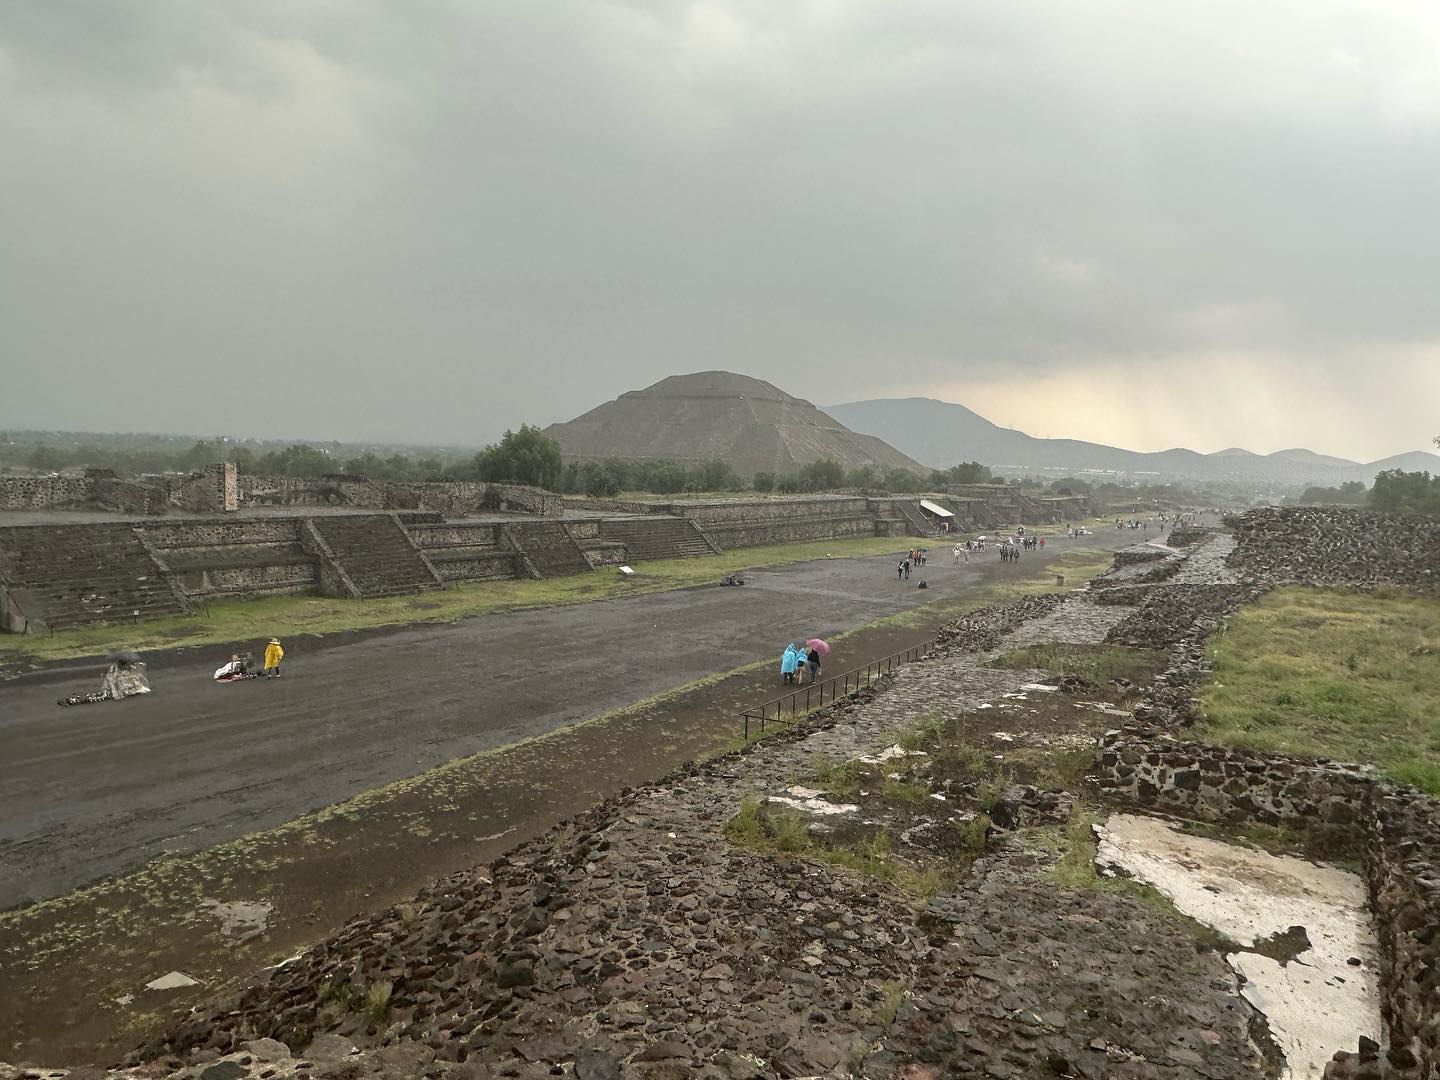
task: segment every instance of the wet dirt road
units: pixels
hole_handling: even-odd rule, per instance
[[[835,634],[909,607],[955,597],[977,582],[1025,572],[1065,551],[1121,547],[1137,541],[1135,534],[1103,533],[1077,541],[1056,541],[1012,571],[992,555],[958,567],[937,558],[924,570],[929,589],[896,580],[893,557],[817,561],[749,573],[744,588],[714,586],[401,629],[356,640],[292,642],[283,678],[220,686],[209,679],[214,652],[161,654],[150,665],[153,695],[62,710],[56,697],[90,686],[99,675],[41,675],[0,686],[0,910],[60,895],[101,878],[126,873],[161,855],[189,853],[290,819],[451,760],[557,729],[705,676],[775,655],[789,637]],[[871,658],[841,655],[826,663],[832,673]]]

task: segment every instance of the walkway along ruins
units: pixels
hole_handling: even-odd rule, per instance
[[[1280,582],[1316,580],[1436,596],[1433,539],[1439,525],[1339,511],[1259,511],[1232,522],[1230,534],[1188,529],[1124,553],[1092,587],[978,611],[945,628],[932,652],[772,737],[616,797],[489,862],[435,883],[408,902],[357,918],[319,944],[174,1019],[165,1033],[134,1053],[125,1076],[245,1077],[875,1077],[1434,1077],[1440,1074],[1440,804],[1364,769],[1328,761],[1206,746],[1189,733],[1209,670],[1204,644],[1235,612]],[[1358,879],[1336,869],[1330,909],[1299,905],[1314,867],[1237,844],[1247,827],[1301,825],[1358,854]],[[1224,916],[1267,906],[1310,915],[1270,934]],[[1419,554],[1383,564],[1346,557],[1378,541]],[[1060,654],[1093,663],[1088,674],[1023,665]],[[1211,857],[1197,902],[1182,879]]]

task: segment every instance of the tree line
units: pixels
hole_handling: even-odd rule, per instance
[[[538,429],[526,425],[515,431],[507,431],[502,439],[481,451],[473,461],[476,480],[523,483],[561,492],[606,498],[625,492],[680,494],[691,492],[755,492],[809,493],[849,489],[880,489],[900,493],[913,493],[954,484],[992,482],[990,471],[978,463],[968,463],[922,475],[906,469],[893,469],[882,472],[868,466],[847,470],[841,463],[827,459],[808,464],[792,474],[757,472],[748,484],[723,460],[711,460],[689,465],[671,460],[630,460],[616,459],[563,463],[558,444]]]

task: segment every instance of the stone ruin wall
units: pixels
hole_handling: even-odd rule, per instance
[[[1239,545],[1230,560],[1232,566],[1249,575],[1277,583],[1297,583],[1320,586],[1371,588],[1388,585],[1427,594],[1440,593],[1440,519],[1417,515],[1382,513],[1339,507],[1286,507],[1251,511],[1225,519]]]
[[[1341,839],[1362,854],[1380,950],[1379,990],[1387,1037],[1385,1046],[1364,1038],[1356,1052],[1338,1052],[1326,1071],[1326,1080],[1435,1080],[1440,1071],[1440,801],[1377,777],[1372,770],[1327,760],[1208,745],[1186,739],[1185,731],[1200,715],[1196,692],[1210,674],[1204,639],[1243,603],[1252,602],[1274,585],[1287,582],[1342,587],[1390,585],[1431,593],[1435,548],[1427,546],[1440,524],[1432,520],[1343,510],[1284,509],[1250,512],[1233,521],[1238,546],[1227,561],[1244,576],[1235,584],[1199,586],[1127,584],[1106,589],[1117,601],[1141,605],[1107,639],[1145,647],[1170,647],[1172,660],[1123,729],[1107,733],[1097,748],[1096,777],[1106,799],[1175,817],[1231,825],[1289,825]],[[1378,551],[1391,559],[1388,575],[1376,575],[1372,561]]]
[[[495,511],[547,516],[563,516],[565,502],[556,494],[523,485],[454,481],[401,484],[377,483],[361,477],[336,476],[313,479],[238,474],[233,463],[215,463],[190,476],[121,480],[100,470],[84,477],[0,477],[0,510],[92,509],[158,515],[177,509],[200,513],[223,513],[250,506],[309,506],[332,505],[381,510],[423,510],[455,515]]]
[[[499,511],[551,517],[564,516],[564,500],[554,493],[523,485],[462,481],[399,483],[376,482],[362,477],[336,475],[319,479],[242,475],[239,480],[240,505],[281,506],[345,506],[363,509],[432,511],[451,516]]]
[[[1385,1048],[1363,1042],[1357,1053],[1340,1052],[1326,1073],[1327,1080],[1440,1077],[1440,856],[1440,802],[1415,790],[1380,780],[1371,771],[1331,761],[1179,741],[1169,735],[1133,729],[1108,733],[1098,750],[1099,787],[1107,797],[1153,812],[1226,825],[1289,825],[1341,837],[1363,851],[1365,873],[1381,956],[1377,985],[1389,1041]]]
[[[0,510],[36,510],[68,505],[85,501],[94,484],[89,478],[77,477],[0,477]]]

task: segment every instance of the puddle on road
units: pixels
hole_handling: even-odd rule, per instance
[[[1097,863],[1102,872],[1117,872],[1150,884],[1172,900],[1181,912],[1211,927],[1245,949],[1226,958],[1245,979],[1242,994],[1264,1014],[1289,1066],[1284,1076],[1298,1080],[1319,1080],[1333,1051],[1353,1046],[1360,1035],[1375,1037],[1382,1029],[1375,983],[1376,947],[1364,882],[1355,874],[1289,857],[1186,834],[1160,819],[1116,814],[1100,827]]]

